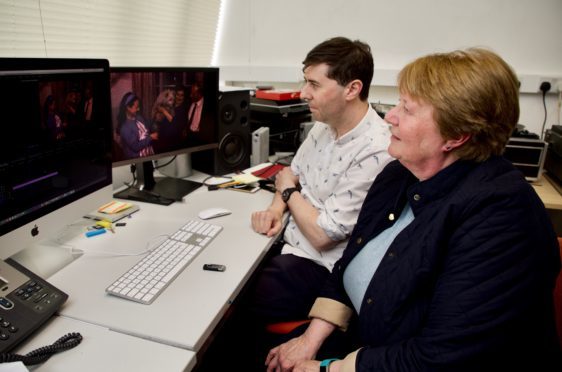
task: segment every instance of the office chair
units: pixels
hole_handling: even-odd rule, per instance
[[[558,275],[553,295],[554,295],[554,300],[555,314],[557,329],[560,344],[562,347],[562,270]],[[558,237],[559,246],[560,250],[561,260],[562,262],[562,237]]]
[[[298,327],[311,321],[309,318],[304,320],[290,321],[283,322],[273,323],[266,325],[266,331],[270,333],[277,334],[288,334],[294,330]]]

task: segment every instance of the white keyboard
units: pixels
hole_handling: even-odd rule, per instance
[[[106,289],[107,293],[144,304],[151,304],[156,298],[179,274],[194,258],[197,254],[213,240],[222,229],[221,226],[195,220],[190,220],[182,227],[115,281]]]

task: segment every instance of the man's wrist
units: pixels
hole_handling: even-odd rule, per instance
[[[289,200],[291,196],[294,192],[299,192],[299,188],[297,187],[288,187],[281,192],[281,195],[283,202],[288,203]]]

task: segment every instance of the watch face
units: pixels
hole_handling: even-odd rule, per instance
[[[281,197],[282,195],[282,200],[286,203],[289,199],[291,194],[298,189],[294,188],[288,188],[283,191]]]

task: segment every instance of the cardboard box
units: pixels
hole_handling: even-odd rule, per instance
[[[257,98],[280,101],[295,100],[300,99],[300,91],[288,90],[256,90],[255,95],[256,99]]]

